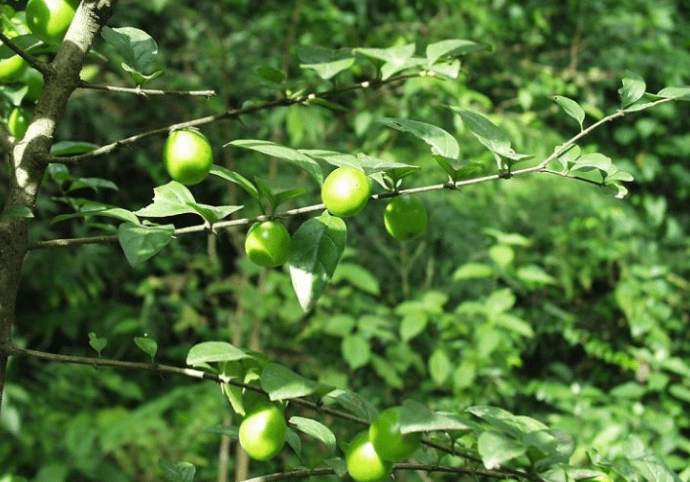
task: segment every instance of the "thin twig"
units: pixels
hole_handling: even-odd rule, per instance
[[[422,76],[422,72],[418,74],[409,74],[393,77],[384,81],[378,79],[354,84],[341,88],[319,93],[313,93],[290,97],[283,97],[237,109],[231,109],[219,114],[207,116],[137,134],[100,147],[87,153],[71,156],[58,157],[54,156],[47,156],[41,161],[74,165],[106,155],[118,149],[152,136],[161,135],[166,135],[173,130],[189,127],[195,127],[226,119],[234,119],[257,112],[278,107],[286,107],[298,104],[308,104],[316,99],[325,99],[355,90],[374,89],[390,84],[400,82],[410,78]]]
[[[82,80],[77,87],[84,89],[99,90],[104,91],[125,93],[129,93],[142,96],[164,95],[179,96],[196,96],[209,98],[214,96],[218,93],[214,90],[182,91],[178,90],[150,89],[145,89],[138,86],[134,88],[96,84],[92,84]]]

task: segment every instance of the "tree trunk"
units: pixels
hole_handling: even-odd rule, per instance
[[[52,62],[43,66],[45,85],[24,139],[12,144],[5,129],[0,130],[1,141],[11,165],[10,179],[3,214],[15,209],[11,216],[0,216],[0,403],[4,392],[8,358],[11,346],[15,307],[23,262],[28,250],[28,230],[30,219],[16,208],[26,208],[33,211],[46,167],[55,129],[64,112],[71,93],[78,87],[80,80],[79,75],[87,54],[103,25],[111,14],[118,0],[83,0],[77,10],[63,43]]]

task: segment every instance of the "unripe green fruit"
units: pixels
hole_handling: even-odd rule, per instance
[[[17,80],[21,77],[26,69],[27,65],[26,61],[16,54],[0,60],[0,82],[9,82]],[[5,45],[4,49],[8,49]]]
[[[246,415],[239,427],[239,440],[240,444],[250,457],[263,461],[271,459],[279,453],[284,445],[286,439],[287,427],[283,413],[278,407],[272,404],[264,404],[254,409]]]
[[[26,7],[26,21],[28,27],[34,35],[44,42],[50,44],[55,44],[62,41],[71,23],[78,5],[78,0],[29,0]]]
[[[398,240],[407,240],[412,239],[422,233],[425,229],[427,225],[427,213],[423,203],[416,197],[403,195],[395,198],[389,202],[384,212],[384,222],[387,232],[394,238]]]
[[[405,434],[401,433],[400,419],[401,407],[392,407],[381,412],[371,425],[369,429],[369,438],[376,451],[383,460],[393,462],[397,462],[406,459],[418,449],[421,443],[421,433],[409,433]]]
[[[331,214],[336,216],[343,217],[353,216],[361,211],[366,205],[371,194],[371,187],[368,179],[362,170],[352,167],[344,166],[336,169],[327,176],[322,186],[321,193],[322,199],[326,207]]]
[[[213,154],[211,146],[208,140],[202,133],[195,129],[189,128],[171,132],[166,141],[163,153],[164,163],[167,170],[172,179],[186,185],[194,185],[204,180],[208,175],[213,162]]]
[[[20,107],[15,107],[10,114],[7,122],[10,133],[16,138],[19,139],[23,138],[27,130],[29,123],[25,110]]]
[[[350,444],[346,452],[346,460],[348,472],[353,479],[358,482],[377,482],[382,480],[390,475],[392,468],[392,463],[382,459],[376,451],[369,439],[369,431],[363,431],[356,436]]]
[[[247,234],[245,242],[245,250],[249,259],[258,266],[267,267],[276,267],[285,263],[289,257],[291,240],[288,230],[283,224],[277,221],[265,221],[261,223],[255,223],[250,229]]]

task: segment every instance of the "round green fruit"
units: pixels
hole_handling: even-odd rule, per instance
[[[44,42],[50,44],[56,44],[62,41],[71,23],[78,5],[78,0],[29,0],[25,10],[27,26],[35,36]]]
[[[369,439],[369,431],[363,431],[354,438],[350,444],[346,452],[346,460],[348,472],[353,479],[358,482],[377,482],[382,480],[390,475],[392,468],[392,463],[382,459],[377,452]]]
[[[289,233],[286,227],[281,223],[277,221],[265,221],[260,223],[255,223],[250,229],[247,234],[245,242],[245,250],[249,259],[258,266],[267,267],[275,267],[284,264],[287,260],[290,253],[290,247],[291,241]]]
[[[376,451],[383,460],[393,462],[397,462],[406,459],[418,449],[421,443],[421,433],[409,433],[405,434],[401,433],[400,420],[401,407],[392,407],[381,412],[371,425],[369,429],[369,439]]]
[[[26,69],[27,65],[26,61],[16,54],[0,60],[0,82],[9,82],[17,80],[22,76]],[[8,48],[5,45],[3,51]]]
[[[208,175],[213,162],[213,154],[211,146],[208,140],[202,133],[195,129],[188,128],[171,132],[168,137],[164,146],[163,157],[166,169],[172,179],[186,185],[194,185],[204,180]]]
[[[246,415],[239,427],[239,440],[240,444],[247,454],[254,459],[263,461],[271,459],[281,451],[286,439],[287,425],[282,411],[276,406],[272,404],[266,404],[256,408]]]
[[[425,230],[427,223],[427,213],[424,205],[417,197],[401,195],[389,202],[384,211],[384,222],[387,232],[394,238],[398,240],[409,240],[419,235]]]
[[[27,130],[29,123],[25,110],[20,107],[15,107],[10,113],[7,123],[10,132],[15,138],[19,139],[23,138]]]
[[[25,84],[26,84],[28,89],[24,97],[24,101],[37,102],[43,90],[44,84],[44,79],[42,74],[34,68],[27,68],[20,80]]]
[[[371,187],[368,179],[362,170],[352,167],[344,166],[336,169],[327,176],[322,186],[321,193],[322,199],[329,212],[335,216],[344,217],[352,216],[358,213],[364,208],[368,201],[371,194]]]

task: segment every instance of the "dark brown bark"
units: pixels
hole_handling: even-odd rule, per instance
[[[24,207],[33,210],[47,163],[47,159],[56,127],[62,117],[71,93],[76,89],[80,81],[79,75],[88,51],[96,38],[102,26],[109,17],[118,0],[84,0],[76,12],[71,26],[60,49],[51,63],[46,65],[45,86],[24,139],[12,145],[5,136],[2,143],[11,164],[11,174],[3,213],[15,207]],[[8,357],[11,350],[14,315],[23,262],[29,247],[28,232],[30,218],[2,216],[0,220],[0,404],[4,390]]]

